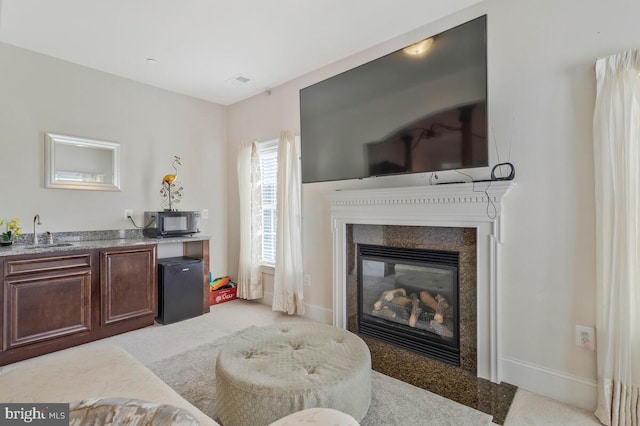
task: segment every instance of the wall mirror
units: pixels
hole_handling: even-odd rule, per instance
[[[116,143],[62,135],[45,133],[45,188],[120,191],[120,144]]]

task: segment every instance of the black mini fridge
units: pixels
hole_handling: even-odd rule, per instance
[[[155,320],[162,324],[168,324],[195,317],[203,314],[203,280],[204,276],[202,260],[186,257],[173,257],[158,260],[158,315]]]

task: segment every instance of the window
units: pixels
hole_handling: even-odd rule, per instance
[[[278,140],[272,140],[257,144],[258,153],[260,165],[260,173],[262,180],[262,205],[261,207],[263,227],[262,231],[262,246],[261,263],[270,266],[274,266],[276,257],[276,242],[277,220],[276,210],[277,200],[277,176],[278,154]]]

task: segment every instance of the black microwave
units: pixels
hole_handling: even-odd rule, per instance
[[[150,212],[148,211],[144,213],[144,224],[143,235],[147,237],[156,238],[180,236],[191,235],[200,232],[200,211],[160,211]]]

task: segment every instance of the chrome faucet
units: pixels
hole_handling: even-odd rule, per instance
[[[33,223],[33,245],[37,245],[38,243],[38,238],[36,230],[36,225],[42,225],[41,221],[40,223],[40,218],[39,214],[37,214],[34,216]]]

